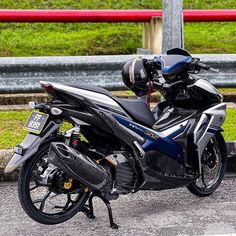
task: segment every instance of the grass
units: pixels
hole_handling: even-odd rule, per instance
[[[236,140],[236,109],[227,109],[227,114],[226,119],[223,125],[224,132],[223,133],[225,140],[231,141]]]
[[[23,130],[23,126],[25,123],[30,113],[31,112],[27,112],[23,111],[21,112],[0,112],[0,149],[9,148],[11,148],[22,141],[23,137],[25,136],[27,132]]]
[[[19,112],[12,111],[10,112],[0,112],[0,149],[3,149],[12,148],[17,144],[19,144],[27,133],[27,131],[23,130],[23,127],[30,113],[29,111],[25,111]],[[227,109],[227,117],[225,122],[223,126],[224,132],[223,134],[226,140],[236,140],[236,109]],[[63,128],[69,128],[68,124]]]
[[[24,23],[20,24],[15,24],[13,25],[9,23],[7,28],[6,24],[0,24],[0,28],[1,32],[0,37],[0,56],[58,56],[62,55],[67,56],[83,55],[124,54],[135,53],[137,48],[140,46],[139,43],[133,35],[135,35],[141,39],[141,26],[135,27],[131,27],[136,24],[130,24],[125,27],[121,24],[100,24],[96,26],[92,24],[47,24],[38,23],[33,25]]]
[[[214,23],[186,23],[184,31],[185,31],[185,47],[189,52],[194,53],[232,53],[236,53],[236,22],[230,23]]]
[[[0,56],[43,56],[62,55],[66,56],[83,55],[126,54],[131,54],[136,53],[136,49],[141,46],[141,33],[142,23],[114,23],[110,24],[102,23],[37,23],[33,24],[27,23],[0,23]],[[184,31],[185,33],[185,47],[192,53],[236,53],[236,22],[230,22],[226,23],[186,23]],[[70,0],[66,1],[58,0],[23,0],[19,1],[11,0],[0,0],[0,9],[161,9],[162,5],[162,0],[127,0],[123,1],[105,0],[84,0],[78,1]],[[235,8],[235,0],[227,0],[223,1],[217,0],[184,0],[184,7],[194,9],[216,9]]]

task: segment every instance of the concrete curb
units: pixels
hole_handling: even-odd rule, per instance
[[[3,149],[1,150],[0,151],[0,182],[12,181],[16,181],[18,177],[19,171],[20,170],[17,170],[10,174],[4,174],[4,170],[11,157],[13,153],[13,149]],[[231,176],[229,177],[236,176],[236,141],[229,141],[231,142],[227,142],[228,157],[227,164],[227,175],[225,176]]]
[[[28,104],[30,100],[31,101],[36,101],[42,103],[44,103],[48,101],[49,100],[49,96],[45,93],[27,93],[21,94],[23,93],[19,93],[17,94],[0,94],[0,105],[11,105]]]
[[[227,166],[227,171],[228,173],[232,173],[236,174],[236,141],[228,141],[226,142],[227,148],[227,150],[228,154],[227,152],[228,157]]]
[[[1,106],[0,104],[0,111],[4,112],[11,111],[23,111],[32,109],[28,106],[30,105],[24,105],[20,104],[22,105],[3,105]]]
[[[11,157],[13,153],[13,149],[2,149],[4,150],[0,150],[0,181],[4,182],[9,181],[16,181],[18,178],[19,170],[17,170],[10,174],[4,174],[4,170]]]

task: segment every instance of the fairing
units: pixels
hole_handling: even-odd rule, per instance
[[[197,103],[199,107],[209,107],[213,105],[215,105],[221,102],[222,102],[223,98],[221,94],[219,94],[215,87],[210,83],[207,81],[203,79],[197,79],[193,84],[188,86],[188,92],[192,101],[192,103],[197,105]]]
[[[183,155],[183,151],[181,147],[173,141],[173,138],[179,134],[184,130],[187,125],[188,121],[184,121],[161,132],[159,132],[153,129],[148,128],[134,122],[128,120],[123,117],[116,115],[115,118],[120,124],[131,130],[139,135],[145,139],[145,141],[142,146],[145,152],[152,150],[157,150],[179,161],[183,162],[184,160]]]

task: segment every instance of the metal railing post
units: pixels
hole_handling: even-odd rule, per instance
[[[151,51],[151,53],[156,54],[160,54],[162,51],[162,18],[160,17],[152,17],[150,22],[147,22],[143,23],[142,36],[142,47]]]
[[[163,0],[163,13],[162,17],[163,21],[163,36],[162,53],[164,53],[168,50],[172,48],[178,47],[182,48],[184,47],[183,26],[183,0]]]

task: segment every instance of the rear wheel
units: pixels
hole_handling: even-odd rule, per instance
[[[216,134],[210,141],[206,147],[203,153],[201,160],[201,167],[202,173],[200,177],[189,185],[187,187],[190,192],[198,196],[203,197],[208,196],[214,192],[219,186],[225,174],[227,161],[226,160],[227,156],[226,145],[223,137],[221,133],[216,133]]]
[[[79,182],[71,178],[54,166],[48,163],[47,158],[50,142],[41,147],[39,151],[36,154],[26,161],[21,170],[18,183],[18,190],[20,202],[25,212],[34,220],[43,224],[56,224],[61,223],[69,219],[84,208],[83,207],[88,198],[89,194],[88,189]]]

